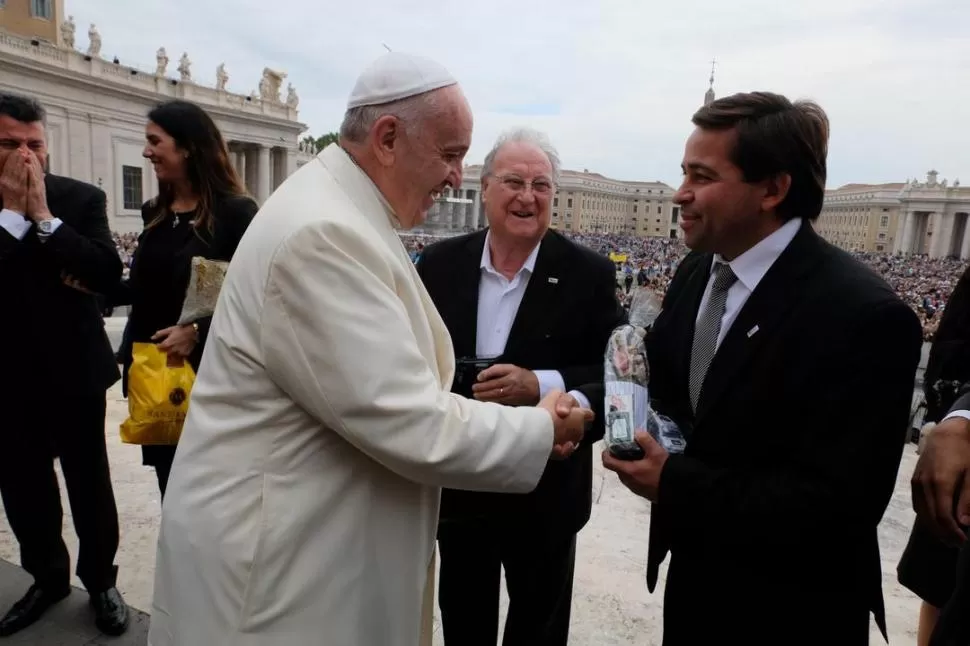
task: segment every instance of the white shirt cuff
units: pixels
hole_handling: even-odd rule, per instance
[[[565,384],[562,376],[558,371],[552,370],[537,370],[533,371],[536,376],[539,383],[539,393],[540,399],[544,398],[551,390],[565,390]]]
[[[944,421],[953,418],[962,418],[970,421],[970,410],[955,410],[948,414],[943,420]]]
[[[21,214],[9,209],[4,209],[0,211],[0,227],[2,227],[18,240],[22,240],[30,229],[31,223]]]
[[[574,397],[579,404],[581,408],[591,409],[590,401],[588,399],[583,393],[577,390],[573,390],[567,393]]]

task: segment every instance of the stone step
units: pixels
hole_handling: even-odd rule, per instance
[[[150,615],[130,607],[131,623],[127,633],[119,638],[102,635],[95,627],[93,613],[90,607],[88,594],[82,589],[74,588],[70,596],[53,607],[35,624],[12,636],[0,639],[3,646],[146,646]],[[0,559],[0,613],[4,613],[28,590],[33,578],[15,565]]]

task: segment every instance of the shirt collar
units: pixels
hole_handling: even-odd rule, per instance
[[[492,262],[490,251],[490,243],[491,237],[489,229],[486,233],[485,242],[480,263],[480,268],[485,269],[488,273],[499,274]],[[535,266],[539,249],[541,245],[541,241],[534,248],[526,260],[524,264],[517,273],[517,276],[526,271],[530,276],[534,271]]]
[[[383,208],[393,229],[401,229],[402,227],[399,219],[390,203],[376,184],[348,151],[338,144],[332,144],[326,148],[334,147],[348,161],[352,164],[355,172],[359,175],[361,183],[369,187]],[[323,150],[318,156],[322,158],[324,154]]]
[[[728,262],[719,254],[715,254],[714,263],[725,263],[729,265],[737,278],[748,290],[753,292],[770,268],[792,241],[802,225],[802,218],[793,218],[745,252],[732,261]]]

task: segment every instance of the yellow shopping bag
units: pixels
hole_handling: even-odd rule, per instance
[[[168,366],[167,355],[151,343],[133,343],[133,363],[129,370],[128,393],[129,417],[120,427],[121,440],[126,443],[144,445],[176,445],[180,436],[189,402],[189,395],[195,379],[195,372],[187,361],[178,366]]]

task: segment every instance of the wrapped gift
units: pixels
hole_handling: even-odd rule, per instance
[[[645,342],[646,334],[661,311],[661,298],[648,288],[637,288],[632,296],[628,324],[617,327],[610,336],[604,358],[605,414],[605,443],[612,454],[623,459],[639,459],[644,454],[633,437],[636,432],[649,432],[670,454],[683,452],[686,441],[676,423],[651,409],[649,395],[649,370]]]
[[[178,325],[186,325],[212,315],[214,311],[229,263],[224,261],[211,260],[201,257],[193,257],[191,261],[191,275]]]

